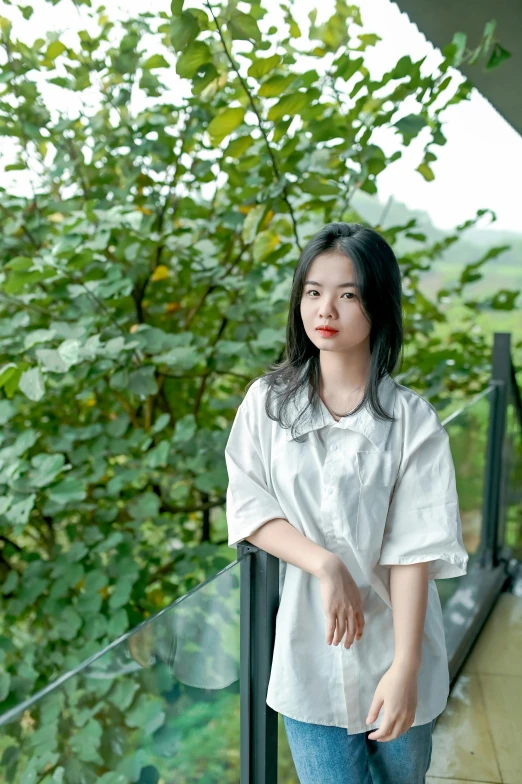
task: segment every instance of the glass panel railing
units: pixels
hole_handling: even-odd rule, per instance
[[[489,386],[472,400],[441,421],[449,436],[455,470],[464,545],[469,555],[468,572],[472,567],[477,558],[481,542],[484,492],[484,481],[486,452],[490,412],[495,387]],[[457,589],[461,577],[436,580],[442,607]]]
[[[505,438],[503,448],[503,470],[504,482],[501,493],[499,536],[498,542],[499,547],[506,546],[513,550],[513,555],[519,559],[522,557],[522,430],[513,399],[510,397],[506,415]]]
[[[0,758],[2,762],[2,780],[12,784],[65,782],[70,783],[125,784],[151,782],[166,784],[192,784],[196,782],[239,784],[240,721],[239,678],[239,610],[240,562],[235,562],[70,672],[63,675],[29,699],[0,715]]]

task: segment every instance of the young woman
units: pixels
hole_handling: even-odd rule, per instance
[[[251,382],[235,418],[225,450],[228,474],[227,519],[230,547],[245,539],[280,559],[280,603],[276,620],[276,637],[266,703],[282,716],[300,784],[421,784],[430,765],[434,719],[445,709],[449,690],[449,673],[440,600],[434,580],[465,575],[468,556],[463,544],[454,468],[448,437],[433,406],[419,394],[391,379],[402,352],[401,274],[394,252],[379,233],[360,224],[330,223],[306,244],[294,273],[287,328],[285,362]]]

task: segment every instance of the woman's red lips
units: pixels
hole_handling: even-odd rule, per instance
[[[335,329],[330,327],[320,327],[316,328],[316,331],[322,332],[326,334],[333,334],[338,332],[339,331]]]

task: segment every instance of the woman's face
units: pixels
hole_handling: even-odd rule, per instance
[[[317,256],[313,261],[306,275],[300,307],[301,316],[307,336],[318,349],[326,351],[348,351],[367,341],[369,347],[369,339],[371,325],[364,312],[355,279],[352,261],[342,254],[334,252]],[[325,324],[338,331],[330,334],[321,333],[317,328]]]

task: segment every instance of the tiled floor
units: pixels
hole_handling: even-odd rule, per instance
[[[462,670],[449,696],[447,707],[438,720],[433,733],[433,749],[427,784],[467,784],[471,782],[481,783],[522,784],[522,597],[506,592],[501,594]]]

